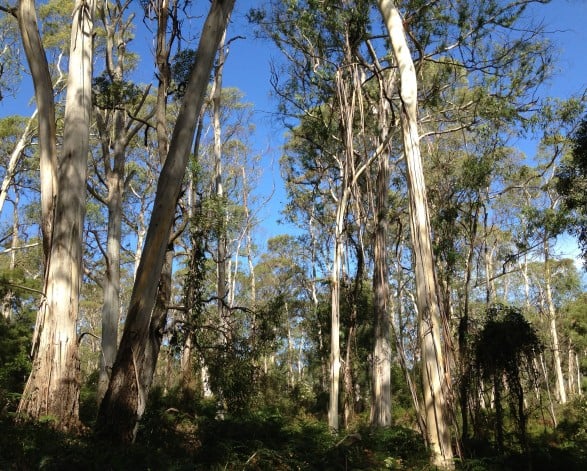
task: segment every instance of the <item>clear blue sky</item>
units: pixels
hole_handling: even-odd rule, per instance
[[[284,131],[278,127],[279,120],[270,114],[275,110],[276,103],[268,98],[271,91],[269,80],[269,62],[272,57],[280,59],[279,53],[266,42],[255,41],[251,29],[247,24],[245,15],[251,6],[259,6],[262,2],[247,0],[238,0],[229,36],[239,34],[248,38],[234,43],[226,67],[224,81],[225,85],[239,87],[245,94],[246,100],[254,103],[258,130],[256,140],[258,150],[266,149],[268,152],[265,158],[267,174],[262,182],[268,190],[274,181],[277,190],[274,200],[268,209],[265,225],[267,235],[285,232],[288,228],[275,226],[275,220],[279,218],[278,212],[286,198],[282,190],[278,167],[279,147],[282,142]],[[583,93],[587,86],[587,0],[553,0],[548,5],[534,5],[527,10],[526,16],[544,24],[551,40],[559,51],[555,65],[555,75],[542,89],[540,95],[564,98]],[[567,250],[575,249],[573,242]],[[567,254],[575,257],[575,252]]]
[[[262,239],[291,229],[276,226],[276,221],[279,217],[279,209],[286,203],[279,172],[278,161],[285,131],[279,126],[280,122],[273,114],[277,105],[270,97],[270,61],[272,57],[279,59],[279,54],[269,43],[254,39],[252,30],[246,19],[248,9],[263,3],[255,0],[237,0],[228,37],[239,35],[246,37],[234,42],[225,68],[224,85],[239,88],[244,92],[246,101],[253,103],[255,111],[254,118],[257,131],[254,140],[255,151],[262,154],[265,170],[259,193],[269,193],[275,188],[274,198],[261,215],[265,218],[260,235]],[[543,88],[541,95],[563,98],[583,92],[587,85],[587,57],[585,50],[587,43],[587,0],[553,0],[550,4],[532,6],[528,14],[544,22],[552,33],[550,37],[559,49],[557,72],[548,85]],[[6,97],[0,104],[0,117],[16,113],[29,114],[35,109],[31,102],[32,90],[29,77],[25,76],[17,98]],[[153,41],[145,34],[129,45],[133,48],[140,47],[148,55]],[[201,5],[198,1],[193,9],[200,10]],[[154,80],[152,76],[141,79],[145,81]],[[146,62],[152,59],[145,57]]]

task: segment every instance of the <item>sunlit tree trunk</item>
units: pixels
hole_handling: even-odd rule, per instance
[[[289,309],[287,301],[285,304],[285,316],[287,324],[287,384],[290,389],[293,389],[295,383],[293,366],[294,354],[294,348],[292,335],[291,330],[291,322]]]
[[[216,261],[217,265],[217,297],[218,315],[228,340],[230,337],[230,321],[228,317],[227,300],[228,291],[227,270],[227,214],[225,210],[224,199],[222,153],[222,133],[220,116],[222,103],[221,99],[224,62],[225,58],[224,47],[226,31],[220,41],[218,57],[214,72],[214,79],[212,89],[212,105],[214,145],[214,189],[221,213],[214,215],[222,221],[218,224]]]
[[[574,357],[575,367],[577,374],[577,392],[579,397],[583,396],[582,385],[582,377],[579,359],[579,356],[577,352],[575,352]]]
[[[432,464],[444,469],[454,468],[450,426],[448,411],[448,396],[450,385],[446,378],[441,337],[441,314],[437,290],[425,185],[420,153],[417,117],[417,78],[407,42],[402,19],[393,0],[379,0],[378,4],[388,31],[393,51],[400,73],[400,95],[402,103],[401,116],[405,157],[407,168],[409,196],[410,223],[415,270],[418,314],[422,361],[422,377],[426,415],[428,441],[432,454]]]
[[[477,234],[479,210],[478,205],[471,215],[470,224],[469,243],[467,249],[467,253],[465,269],[465,280],[462,297],[462,313],[459,323],[458,332],[460,378],[459,398],[461,409],[461,439],[467,439],[469,435],[469,410],[470,412],[469,400],[471,385],[471,360],[469,338],[470,291],[473,269],[473,259],[475,252],[475,243],[477,238]]]
[[[45,51],[41,41],[37,23],[36,9],[34,0],[20,0],[18,6],[18,23],[29,67],[33,81],[38,114],[38,129],[41,201],[41,228],[43,239],[43,249],[46,271],[51,243],[52,231],[54,216],[54,207],[57,189],[57,167],[56,126],[54,96],[54,91]]]
[[[557,393],[560,403],[565,404],[567,401],[567,397],[564,379],[562,369],[562,364],[556,319],[556,311],[552,297],[551,281],[550,260],[549,254],[550,250],[548,239],[544,239],[544,269],[545,301],[547,306],[549,327],[551,338],[555,371],[557,382]]]
[[[542,373],[544,380],[548,398],[549,402],[549,410],[553,423],[553,427],[557,427],[557,419],[550,387],[549,376],[544,359],[544,357],[542,353],[539,354],[540,369]]]
[[[317,288],[318,279],[317,274],[317,264],[316,260],[317,254],[317,243],[314,225],[314,216],[315,206],[312,206],[312,214],[309,221],[310,245],[311,253],[310,257],[311,275],[311,293],[313,317],[318,323],[318,346],[321,372],[320,381],[322,391],[326,391],[327,372],[327,368],[324,345],[322,326],[318,319],[319,302]]]
[[[54,221],[45,278],[45,298],[38,313],[33,342],[33,366],[18,408],[19,415],[38,419],[47,415],[54,420],[57,428],[65,430],[76,429],[79,425],[79,372],[78,341],[76,328],[82,275],[82,239],[85,210],[86,174],[92,101],[91,92],[94,0],[79,0],[75,2],[72,18],[71,41],[64,122],[64,136],[59,166]],[[39,114],[42,105],[38,102]]]
[[[570,396],[577,394],[577,387],[575,383],[576,379],[575,371],[574,352],[572,342],[569,342],[568,352],[567,357],[567,364],[568,372],[567,376],[568,386],[568,392]]]
[[[331,429],[337,431],[339,427],[339,406],[340,372],[341,363],[340,352],[340,272],[342,264],[343,249],[342,236],[344,225],[344,218],[346,203],[346,197],[344,200],[338,202],[336,216],[334,242],[332,262],[332,267],[330,279],[331,301],[331,334],[330,357],[329,394],[328,419],[328,424]]]
[[[217,49],[226,27],[235,0],[214,0],[203,28],[197,53],[197,60],[192,70],[171,140],[167,157],[159,178],[154,204],[143,251],[131,297],[124,330],[115,362],[109,387],[100,407],[97,423],[99,432],[114,442],[133,442],[137,426],[142,414],[152,379],[145,375],[140,362],[148,353],[150,336],[157,333],[159,319],[151,317],[155,299],[165,260],[171,229],[174,221],[176,204],[180,193],[197,124]]]

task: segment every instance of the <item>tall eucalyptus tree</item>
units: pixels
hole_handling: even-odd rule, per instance
[[[151,218],[129,306],[124,329],[108,389],[100,407],[97,423],[98,431],[115,442],[132,442],[136,435],[137,426],[145,409],[147,397],[152,381],[153,370],[143,364],[145,355],[151,347],[151,337],[156,336],[155,344],[160,346],[161,330],[151,330],[153,310],[170,234],[174,220],[176,204],[180,193],[197,124],[217,49],[228,23],[228,19],[234,6],[234,0],[215,0],[211,6],[202,31],[195,62],[189,77],[180,111],[174,129],[166,159],[159,179]]]
[[[73,8],[62,150],[58,158],[56,151],[55,109],[52,84],[45,53],[38,30],[34,1],[20,1],[17,14],[27,57],[33,78],[39,116],[43,228],[44,245],[46,261],[44,290],[45,296],[38,313],[33,342],[33,367],[18,408],[19,415],[38,419],[46,415],[54,418],[56,427],[67,430],[78,427],[80,385],[79,380],[78,338],[76,329],[82,273],[82,238],[85,209],[86,174],[92,101],[91,90],[93,43],[94,0],[77,0]]]
[[[101,3],[98,10],[101,24],[105,32],[105,72],[94,82],[96,93],[94,100],[96,123],[100,142],[101,162],[95,165],[98,184],[94,186],[87,184],[91,194],[107,208],[108,220],[106,248],[100,249],[105,256],[105,271],[101,286],[104,293],[102,312],[102,326],[100,368],[98,383],[98,402],[106,392],[117,349],[121,291],[120,283],[123,212],[123,201],[130,181],[127,174],[126,165],[127,150],[132,140],[150,118],[149,113],[142,113],[141,119],[133,119],[141,114],[149,89],[142,92],[139,87],[126,81],[127,64],[130,60],[127,44],[132,38],[132,22],[134,15],[128,15],[127,11],[130,1],[125,2],[117,1],[106,1]],[[103,173],[98,171],[99,167],[103,169]]]
[[[442,317],[447,313],[441,313],[435,270],[426,188],[422,166],[418,125],[418,86],[415,68],[407,41],[402,18],[393,0],[380,0],[378,4],[388,31],[394,55],[399,72],[401,111],[400,117],[403,134],[404,157],[406,161],[408,182],[411,237],[415,269],[416,285],[416,302],[418,310],[422,361],[422,383],[424,391],[424,405],[426,413],[427,440],[432,452],[432,463],[444,469],[454,468],[448,404],[451,385],[446,375],[441,334],[443,330]]]

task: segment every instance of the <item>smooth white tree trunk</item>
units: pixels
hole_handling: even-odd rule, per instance
[[[552,344],[553,356],[557,389],[556,389],[558,398],[561,404],[567,403],[567,394],[562,369],[562,364],[556,317],[556,311],[552,297],[550,259],[549,255],[550,251],[549,241],[545,238],[544,245],[544,266],[545,300],[548,311],[548,321]]]
[[[38,314],[33,341],[33,366],[18,409],[19,414],[36,418],[47,416],[54,418],[56,428],[67,430],[79,427],[79,371],[78,342],[76,326],[78,316],[82,274],[82,243],[85,208],[87,158],[89,149],[89,133],[92,104],[91,94],[94,0],[79,0],[75,3],[72,18],[71,41],[64,121],[64,136],[58,171],[58,183],[55,204],[54,222],[45,279],[45,297]]]
[[[410,224],[416,282],[416,300],[419,317],[419,331],[422,360],[422,378],[426,416],[427,440],[432,453],[432,464],[443,469],[454,469],[450,424],[448,412],[448,396],[450,384],[447,380],[442,349],[441,328],[442,316],[438,298],[425,184],[420,152],[417,116],[417,79],[401,16],[394,1],[390,0],[379,0],[378,4],[387,28],[400,76],[400,95],[402,103],[401,117],[403,136],[404,152],[407,168],[409,196]]]
[[[46,268],[51,245],[52,229],[54,217],[54,207],[57,188],[57,171],[58,167],[57,156],[56,129],[54,94],[48,63],[39,32],[36,13],[36,8],[34,0],[20,0],[17,13],[20,32],[34,86],[36,103],[38,112],[38,127],[41,203],[41,227],[43,239],[43,250]]]

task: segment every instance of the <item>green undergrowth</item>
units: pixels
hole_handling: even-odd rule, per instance
[[[420,434],[410,428],[397,426],[381,430],[373,430],[360,420],[350,431],[332,435],[323,421],[303,412],[296,416],[282,414],[278,409],[267,409],[219,417],[215,402],[193,401],[155,396],[140,427],[136,444],[117,448],[99,441],[90,433],[78,436],[57,433],[50,428],[50,423],[15,423],[9,413],[0,416],[0,470],[297,470],[432,470]],[[587,420],[583,414],[586,405],[584,401],[568,407],[562,416],[557,429],[539,432],[534,429],[526,453],[515,449],[507,450],[500,455],[492,451],[491,444],[469,444],[469,459],[457,462],[457,470],[477,471],[520,470],[563,470],[570,471],[587,469]]]

